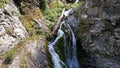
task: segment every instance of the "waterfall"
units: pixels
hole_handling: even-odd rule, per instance
[[[65,47],[66,53],[65,51],[66,59],[66,64],[68,67],[69,68],[79,68],[79,64],[77,59],[76,50],[76,39],[74,34],[73,31],[69,25],[68,23],[68,25],[70,32],[71,35],[70,36],[72,39],[72,45],[68,44],[70,45],[65,45]],[[66,40],[65,42],[67,43]],[[70,48],[70,46],[71,46],[71,47]]]
[[[55,38],[54,42],[50,42],[49,46],[48,44],[48,49],[52,57],[52,61],[54,65],[54,68],[64,68],[61,66],[65,66],[66,68],[66,66],[62,60],[61,62],[61,58],[60,60],[59,56],[55,51],[54,47],[53,47],[60,38],[63,37],[64,33],[61,29],[62,25],[64,22],[62,22],[58,31],[58,33],[56,39]]]
[[[69,24],[70,23],[63,22],[60,24],[60,28],[58,30],[57,36],[55,40],[52,42],[50,42],[50,44],[48,46],[49,51],[52,57],[52,61],[54,65],[54,68],[65,68],[63,67],[68,68],[80,68],[79,65],[77,58],[76,51],[76,39],[72,29],[71,28]],[[53,47],[56,43],[62,36],[64,39],[64,44],[63,42],[64,47],[65,61],[65,63],[61,60],[59,56],[55,51],[54,47]],[[69,34],[71,41],[68,41],[73,44],[67,44],[66,40],[67,40],[66,36],[62,30],[63,29],[61,29],[63,24],[67,24],[68,25],[63,27],[67,27],[68,31],[69,29]]]

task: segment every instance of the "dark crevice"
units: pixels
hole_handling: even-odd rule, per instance
[[[20,12],[20,13],[24,15],[26,13],[22,11],[21,4],[22,0],[13,0],[15,4],[18,8]]]
[[[87,52],[84,50],[82,45],[81,44],[81,40],[79,39],[77,39],[77,48],[76,46],[77,49],[78,59],[82,68],[89,68],[90,66],[91,65],[87,64],[87,60],[85,59],[90,58]]]
[[[120,19],[116,21],[116,23],[115,27],[118,28],[120,27]]]

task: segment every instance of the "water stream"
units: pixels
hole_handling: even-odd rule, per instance
[[[69,22],[66,22],[66,20],[62,21],[60,25],[60,28],[58,29],[57,36],[54,41],[49,43],[48,47],[49,53],[50,53],[52,57],[52,61],[54,65],[54,68],[80,68],[80,66],[77,58],[76,49],[76,39],[73,31],[70,25],[71,22],[73,24],[71,25],[75,25],[76,23],[76,17],[75,19],[73,15],[73,18],[70,19],[72,20],[68,19],[68,21],[71,21]],[[64,44],[64,50],[65,58],[65,62],[64,62],[60,59],[59,54],[58,55],[54,48],[55,45],[61,37],[65,38],[63,39],[64,41],[63,46]],[[63,26],[67,28],[68,31],[69,29],[68,34],[70,38],[66,38],[66,36],[62,29],[63,24],[67,26]],[[65,12],[64,13],[65,16],[70,17],[68,16],[74,12],[72,8],[71,9]],[[79,0],[76,0],[75,3],[75,4],[78,3]],[[67,41],[69,39],[72,39],[68,42]],[[66,43],[70,43],[68,44]]]
[[[66,63],[68,68],[79,68],[79,64],[77,59],[76,50],[76,39],[72,29],[71,28],[69,24],[68,25],[70,32],[70,38],[73,40],[71,42],[73,43],[65,46],[66,51],[65,54],[66,58],[64,59],[66,59]],[[67,42],[66,41],[66,43],[67,43]]]
[[[61,29],[62,25],[64,22],[62,22],[58,31],[58,33],[56,39],[55,38],[54,42],[50,42],[48,46],[48,49],[52,57],[52,61],[54,65],[54,68],[62,68],[62,66],[65,66],[66,68],[66,66],[62,60],[61,62],[61,58],[60,60],[59,56],[55,51],[54,47],[53,47],[60,38],[63,37],[64,33]]]
[[[54,65],[54,68],[80,68],[79,65],[79,63],[77,59],[76,50],[76,39],[72,29],[71,30],[71,25],[70,27],[69,23],[67,23],[64,21],[60,24],[60,28],[58,30],[57,36],[55,40],[54,41],[49,43],[48,48],[50,53],[52,57],[52,61]],[[59,56],[56,52],[54,48],[54,47],[56,43],[61,37],[65,38],[63,39],[64,41],[63,46],[64,44],[64,50],[65,58],[65,62],[62,61]],[[62,25],[64,24],[68,25],[63,27],[67,27],[67,28],[69,31],[69,33],[68,33],[70,37],[71,41],[67,42],[65,41],[67,40],[66,36],[63,31],[62,29]],[[67,43],[71,43],[72,44],[67,44]]]

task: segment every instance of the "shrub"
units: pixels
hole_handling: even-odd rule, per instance
[[[33,21],[34,17],[36,19],[41,19],[42,15],[40,10],[37,8],[33,8],[35,9],[30,9],[32,10],[28,11],[28,14],[24,15],[21,16],[20,19],[23,25],[24,25],[28,32],[30,36],[36,35],[40,35],[42,32],[40,28],[38,28],[37,24]]]
[[[54,1],[48,5],[50,6],[46,8],[47,9],[43,11],[43,14],[45,18],[51,22],[56,22],[61,13],[61,12],[63,8],[65,6],[57,1]]]
[[[2,7],[6,2],[6,0],[0,0],[0,8],[2,8]]]
[[[42,29],[37,29],[39,28],[35,29],[35,33],[36,35],[40,35],[42,33]]]
[[[60,15],[62,10],[63,10],[64,5],[58,2],[58,1],[54,1],[52,2],[48,5],[44,11],[42,11],[44,18],[50,21],[51,23],[49,25],[50,28],[54,27],[53,26],[57,21]]]
[[[6,64],[10,64],[12,61],[14,57],[13,52],[11,51],[7,51],[5,54],[5,59],[3,63]]]

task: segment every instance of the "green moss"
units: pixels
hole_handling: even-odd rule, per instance
[[[64,50],[64,42],[62,37],[61,39],[59,39],[54,48],[55,48],[56,51],[59,55],[61,60],[64,61],[65,61]],[[50,67],[53,68],[52,57],[49,52],[48,49],[48,43],[47,41],[44,47],[46,51],[47,59]]]
[[[46,54],[49,66],[51,67],[49,68],[53,68],[54,67],[52,61],[52,57],[49,52],[48,49],[48,42],[47,40],[44,46],[44,47]]]
[[[71,7],[77,8],[81,7],[84,3],[85,2],[80,2],[76,4],[71,5],[73,6]]]
[[[60,38],[57,42],[55,46],[55,49],[56,51],[59,55],[61,60],[64,61],[65,61],[65,57],[64,50],[64,42],[63,38]]]

